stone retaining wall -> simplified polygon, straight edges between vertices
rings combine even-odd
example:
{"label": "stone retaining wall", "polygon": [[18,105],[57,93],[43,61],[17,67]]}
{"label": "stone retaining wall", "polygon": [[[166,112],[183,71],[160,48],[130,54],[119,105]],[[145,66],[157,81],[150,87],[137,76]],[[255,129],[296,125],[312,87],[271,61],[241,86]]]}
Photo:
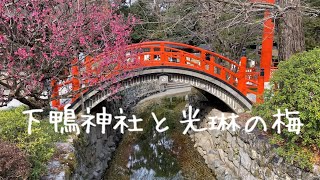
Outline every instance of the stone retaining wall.
{"label": "stone retaining wall", "polygon": [[[76,167],[72,179],[81,180],[94,179],[98,179],[100,180],[103,176],[105,171],[108,167],[108,163],[111,159],[122,136],[118,129],[118,131],[113,130],[113,127],[116,123],[113,118],[112,125],[106,127],[106,133],[104,134],[101,133],[101,125],[97,125],[96,127],[91,127],[89,134],[86,134],[84,128],[81,133],[74,141],[76,161],[77,166]],[[118,99],[111,99],[110,101],[106,101],[102,102],[99,106],[92,110],[91,115],[102,112],[102,107],[106,107],[108,113],[110,113],[113,115],[119,115],[119,108],[123,108],[125,115],[130,114],[131,107],[132,107],[142,98],[150,95],[150,92],[154,92],[159,88],[157,83],[144,83],[131,88],[124,91],[118,94],[122,98]],[[80,124],[84,121],[80,120],[79,122]]]}
{"label": "stone retaining wall", "polygon": [[[314,173],[304,171],[301,169],[285,163],[283,158],[275,154],[274,149],[269,143],[267,138],[257,132],[250,134],[246,133],[243,128],[239,130],[234,132],[227,130],[223,131],[217,130],[207,130],[202,132],[192,133],[189,134],[192,139],[195,143],[195,146],[204,159],[208,166],[215,172],[217,179],[226,180],[242,179],[246,180],[267,179],[292,179],[313,180],[320,179],[319,170],[315,165]],[[214,109],[205,116],[199,127],[205,127],[209,128],[209,117],[214,115],[219,117],[220,111]]]}
{"label": "stone retaining wall", "polygon": [[[121,135],[120,133],[113,130],[111,126],[107,126],[105,135],[101,133],[101,126],[97,125],[95,128],[91,127],[90,133],[86,134],[84,130],[81,133],[74,141],[75,152],[76,160],[77,165],[72,179],[80,180],[93,179],[101,179],[105,170],[108,166],[108,163],[111,159],[113,153],[116,149],[116,144],[120,141]],[[116,112],[114,108],[110,108],[108,112]]]}

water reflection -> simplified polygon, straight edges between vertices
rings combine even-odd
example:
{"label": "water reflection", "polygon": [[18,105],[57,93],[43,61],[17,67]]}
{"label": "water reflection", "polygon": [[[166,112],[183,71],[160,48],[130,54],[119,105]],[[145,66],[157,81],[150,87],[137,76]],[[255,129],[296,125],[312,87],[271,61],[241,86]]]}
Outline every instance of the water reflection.
{"label": "water reflection", "polygon": [[[143,128],[143,132],[135,133],[126,133],[121,141],[106,173],[104,178],[107,180],[172,180],[188,179],[192,180],[197,179],[201,180],[205,179],[214,180],[215,178],[212,172],[205,163],[202,156],[194,148],[194,144],[188,136],[182,134],[184,127],[179,121],[181,118],[181,113],[185,106],[184,96],[179,97],[174,97],[171,99],[164,99],[153,102],[141,104],[139,106],[140,108],[135,110],[133,113],[144,120],[138,127]],[[153,112],[160,118],[164,117],[167,119],[162,127],[168,126],[170,129],[162,133],[156,131],[156,125],[150,113]]]}
{"label": "water reflection", "polygon": [[173,150],[173,145],[174,141],[168,137],[165,133],[158,133],[154,130],[152,130],[152,135],[143,140],[139,142],[133,146],[133,150],[129,157],[127,167],[131,172],[130,179],[134,180],[139,179],[162,180],[176,180],[183,179],[183,176],[181,174],[181,170],[177,160],[174,156],[179,153]]}

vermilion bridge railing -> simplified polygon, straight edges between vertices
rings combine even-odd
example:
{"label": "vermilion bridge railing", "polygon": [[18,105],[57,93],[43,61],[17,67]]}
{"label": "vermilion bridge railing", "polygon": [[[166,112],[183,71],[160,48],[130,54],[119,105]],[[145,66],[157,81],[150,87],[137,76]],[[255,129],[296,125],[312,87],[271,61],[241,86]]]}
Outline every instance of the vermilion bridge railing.
{"label": "vermilion bridge railing", "polygon": [[[154,67],[178,67],[198,71],[214,77],[229,85],[240,92],[245,96],[252,94],[256,95],[256,99],[255,102],[261,102],[262,100],[261,96],[263,93],[264,83],[263,76],[254,68],[247,68],[247,59],[244,55],[238,62],[229,59],[217,53],[193,46],[179,43],[160,41],[154,41],[152,42],[145,42],[128,46],[126,56],[126,63],[131,65],[126,67],[125,71],[139,70],[140,69]],[[98,74],[100,73],[94,70],[93,65],[100,62],[98,57],[94,58],[88,58],[79,66],[78,61],[74,60],[71,69],[71,75],[68,80],[65,80],[59,83],[56,81],[52,81],[53,92],[52,95],[52,106],[59,109],[63,109],[63,105],[58,97],[62,88],[66,86],[71,86],[72,91],[74,92],[70,103],[76,101],[80,96],[80,92],[86,91],[89,89],[80,90],[80,81],[78,77],[80,77],[80,67],[85,67],[86,73]],[[119,70],[124,71],[123,67],[115,66],[114,71]],[[116,72],[108,75],[109,77],[118,75]],[[82,79],[83,84],[87,83],[87,79]]]}

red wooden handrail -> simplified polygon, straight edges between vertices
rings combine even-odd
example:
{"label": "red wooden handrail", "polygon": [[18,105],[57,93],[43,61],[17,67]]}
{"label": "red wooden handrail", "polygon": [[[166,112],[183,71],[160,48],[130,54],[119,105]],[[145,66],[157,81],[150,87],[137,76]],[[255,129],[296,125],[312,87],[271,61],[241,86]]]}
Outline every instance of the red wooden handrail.
{"label": "red wooden handrail", "polygon": [[[204,72],[204,73],[217,78],[234,88],[240,91],[245,97],[248,92],[259,96],[262,91],[263,94],[263,86],[258,72],[252,68],[246,68],[247,58],[242,56],[239,63],[238,63],[214,52],[213,52],[193,46],[179,43],[162,41],[155,41],[153,42],[146,42],[130,45],[127,48],[126,60],[124,60],[125,69],[118,64],[114,67],[113,72],[105,75],[100,75],[106,79],[114,77],[119,74],[119,71],[128,71],[151,67],[159,67],[163,66],[170,67],[177,67]],[[52,83],[53,89],[52,98],[54,99],[52,102],[52,106],[62,110],[63,107],[56,98],[59,94],[57,89],[71,83],[72,85],[72,91],[79,92],[81,85],[79,80],[80,74],[79,62],[76,59],[72,61],[71,76],[72,74],[71,80],[64,81],[64,82],[58,85],[55,80]],[[98,75],[102,73],[92,68],[93,65],[103,62],[102,56],[98,56],[94,58],[86,57],[84,63],[80,64],[81,67],[85,67],[86,74]],[[85,79],[81,82],[86,85],[90,84],[89,79]],[[76,101],[79,97],[79,93],[72,98],[72,102]],[[257,102],[261,102],[261,99],[257,97]],[[252,89],[258,89],[257,91],[253,91]],[[184,51],[189,49],[191,52]]]}

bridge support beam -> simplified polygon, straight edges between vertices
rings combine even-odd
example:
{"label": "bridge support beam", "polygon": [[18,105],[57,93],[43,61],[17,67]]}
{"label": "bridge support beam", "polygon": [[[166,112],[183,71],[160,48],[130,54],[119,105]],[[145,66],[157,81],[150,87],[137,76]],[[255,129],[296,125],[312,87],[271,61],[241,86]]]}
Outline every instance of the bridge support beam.
{"label": "bridge support beam", "polygon": [[57,108],[61,107],[60,106],[60,101],[61,100],[57,99],[59,95],[59,86],[57,84],[56,80],[52,80],[51,83],[52,90],[52,94],[51,98],[54,99],[50,102],[52,103],[52,107]]}

